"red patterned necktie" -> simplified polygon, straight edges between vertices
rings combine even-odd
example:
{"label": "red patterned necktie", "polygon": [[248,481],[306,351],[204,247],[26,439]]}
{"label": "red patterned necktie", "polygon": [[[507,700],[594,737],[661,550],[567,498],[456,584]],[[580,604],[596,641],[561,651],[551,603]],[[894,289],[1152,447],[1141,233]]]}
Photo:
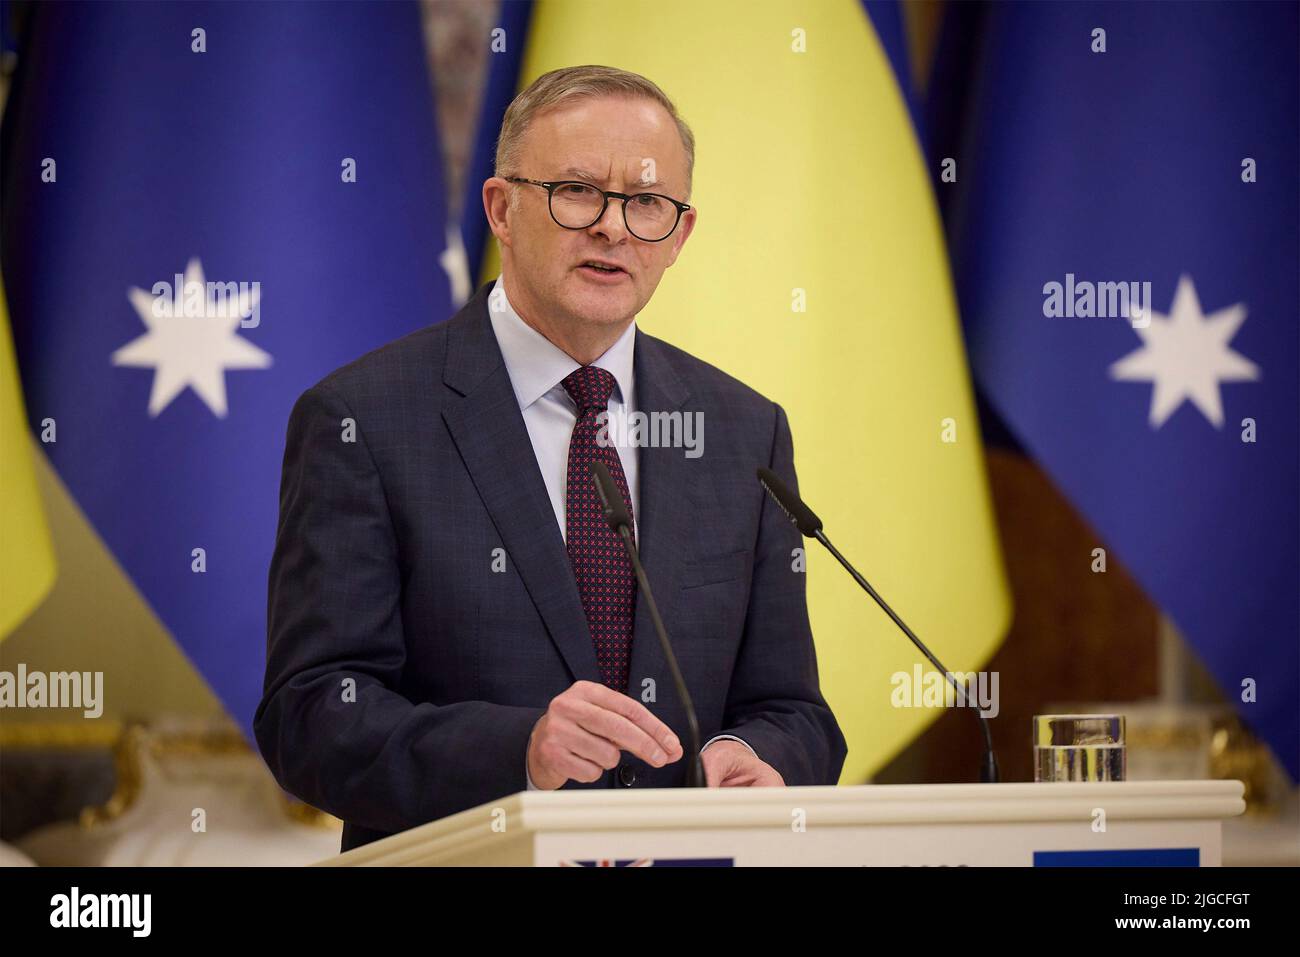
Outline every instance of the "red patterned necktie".
{"label": "red patterned necktie", "polygon": [[616,447],[611,443],[603,445],[596,440],[599,429],[598,414],[606,412],[616,379],[606,369],[589,365],[578,368],[561,382],[578,407],[578,417],[571,438],[568,456],[566,506],[566,545],[590,630],[603,683],[617,691],[626,692],[637,583],[632,565],[619,536],[607,525],[590,470],[592,461],[603,460],[631,512],[631,497]]}

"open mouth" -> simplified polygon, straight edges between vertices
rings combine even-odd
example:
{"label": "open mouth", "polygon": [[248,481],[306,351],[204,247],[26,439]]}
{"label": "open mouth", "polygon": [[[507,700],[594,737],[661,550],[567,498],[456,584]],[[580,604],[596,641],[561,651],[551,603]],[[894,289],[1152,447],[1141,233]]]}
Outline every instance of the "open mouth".
{"label": "open mouth", "polygon": [[586,275],[604,280],[618,280],[630,275],[620,267],[610,264],[592,260],[584,263],[578,267],[578,271]]}

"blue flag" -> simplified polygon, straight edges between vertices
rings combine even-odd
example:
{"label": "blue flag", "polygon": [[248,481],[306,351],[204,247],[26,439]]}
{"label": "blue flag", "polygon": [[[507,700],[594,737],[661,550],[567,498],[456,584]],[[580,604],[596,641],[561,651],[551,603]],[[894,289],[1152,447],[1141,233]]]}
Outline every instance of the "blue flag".
{"label": "blue flag", "polygon": [[960,199],[953,216],[953,254],[970,351],[978,382],[993,406],[1120,559],[1181,630],[1244,719],[1272,748],[1293,777],[1300,773],[1300,717],[1296,688],[1300,634],[1300,529],[1298,286],[1297,11],[1296,4],[999,4],[992,7],[976,75],[972,139],[958,172]]}
{"label": "blue flag", "polygon": [[33,421],[55,420],[58,442],[43,446],[61,478],[108,548],[237,721],[248,731],[260,696],[265,656],[267,571],[275,536],[285,425],[295,397],[325,374],[371,349],[452,313],[452,271],[462,295],[464,270],[451,268],[439,144],[418,8],[414,3],[78,4],[35,6],[3,132],[3,269],[28,411]]}

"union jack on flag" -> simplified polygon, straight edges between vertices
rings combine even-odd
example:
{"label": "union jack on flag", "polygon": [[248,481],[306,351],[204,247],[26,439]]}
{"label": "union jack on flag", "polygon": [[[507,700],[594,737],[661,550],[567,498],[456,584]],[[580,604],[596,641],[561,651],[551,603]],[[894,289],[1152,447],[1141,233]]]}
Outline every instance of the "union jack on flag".
{"label": "union jack on flag", "polygon": [[734,866],[734,858],[652,858],[618,859],[601,858],[585,860],[581,859],[566,859],[559,862],[560,867],[690,867],[694,866],[709,867],[713,866],[728,867]]}
{"label": "union jack on flag", "polygon": [[560,866],[565,867],[644,867],[653,866],[655,860],[651,858],[623,859],[611,859],[603,858],[592,860],[565,860],[560,862]]}

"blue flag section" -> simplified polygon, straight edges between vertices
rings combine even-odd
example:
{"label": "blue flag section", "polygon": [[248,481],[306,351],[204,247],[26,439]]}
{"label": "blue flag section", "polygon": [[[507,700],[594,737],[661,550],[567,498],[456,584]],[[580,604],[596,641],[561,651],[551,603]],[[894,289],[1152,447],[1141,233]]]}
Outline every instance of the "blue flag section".
{"label": "blue flag section", "polygon": [[518,85],[533,8],[533,0],[511,0],[498,6],[494,32],[494,40],[485,75],[474,141],[466,172],[462,197],[460,226],[469,274],[477,280],[487,281],[482,272],[487,244],[491,234],[483,208],[482,191],[483,182],[495,174],[495,156],[497,137],[506,111],[518,91]]}
{"label": "blue flag section", "polygon": [[267,570],[274,541],[286,420],[297,396],[329,371],[390,340],[451,315],[452,308],[445,198],[431,85],[415,3],[37,4],[3,128],[3,271],[30,419],[55,421],[58,440],[43,449],[99,536],[235,718],[250,734],[265,662]]}
{"label": "blue flag section", "polygon": [[[1268,743],[1294,778],[1300,773],[1300,710],[1296,704],[1300,615],[1299,319],[1297,149],[1297,6],[1293,4],[1025,4],[992,4],[972,86],[976,99],[963,149],[951,224],[954,265],[970,353],[979,386],[1016,435],[1084,514],[1099,536],[1182,631],[1246,722]],[[1081,554],[1080,569],[1091,569],[1095,558]]]}

